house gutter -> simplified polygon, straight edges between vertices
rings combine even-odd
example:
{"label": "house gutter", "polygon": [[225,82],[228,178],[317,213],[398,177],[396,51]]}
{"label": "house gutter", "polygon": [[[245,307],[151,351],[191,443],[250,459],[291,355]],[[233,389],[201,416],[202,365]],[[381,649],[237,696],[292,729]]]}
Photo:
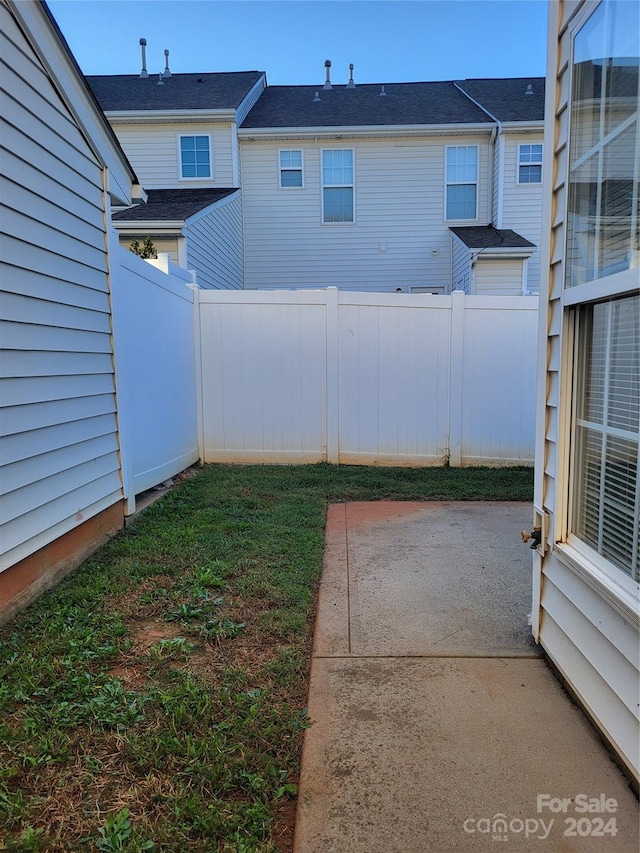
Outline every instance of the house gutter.
{"label": "house gutter", "polygon": [[134,124],[141,123],[148,124],[173,122],[190,124],[204,122],[218,123],[235,122],[236,113],[235,109],[228,109],[188,110],[105,110],[105,115],[112,124]]}
{"label": "house gutter", "polygon": [[283,138],[314,139],[318,138],[327,139],[339,139],[354,137],[375,135],[381,137],[407,136],[414,137],[441,135],[454,135],[466,133],[489,133],[491,129],[490,123],[451,123],[453,124],[423,125],[389,125],[335,126],[285,127],[239,128],[238,135],[240,140],[251,141]]}

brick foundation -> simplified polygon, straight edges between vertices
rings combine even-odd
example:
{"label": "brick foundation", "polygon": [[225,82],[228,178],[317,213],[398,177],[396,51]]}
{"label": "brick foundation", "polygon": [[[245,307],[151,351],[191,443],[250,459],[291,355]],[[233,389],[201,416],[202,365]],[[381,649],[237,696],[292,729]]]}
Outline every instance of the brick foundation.
{"label": "brick foundation", "polygon": [[89,555],[121,529],[124,525],[124,502],[118,502],[70,531],[0,574],[0,625],[6,622],[46,590],[55,586],[68,574],[80,565]]}

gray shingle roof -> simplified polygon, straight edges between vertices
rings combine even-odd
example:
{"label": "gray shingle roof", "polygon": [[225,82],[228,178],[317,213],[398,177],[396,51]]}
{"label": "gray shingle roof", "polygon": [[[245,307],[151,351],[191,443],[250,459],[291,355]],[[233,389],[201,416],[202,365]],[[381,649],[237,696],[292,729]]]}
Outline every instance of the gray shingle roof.
{"label": "gray shingle roof", "polygon": [[[545,85],[545,78],[504,78],[502,79],[469,79],[456,81],[459,86],[493,115],[502,122],[521,121],[543,121],[544,117]],[[531,85],[532,94],[526,95],[527,85]]]}
{"label": "gray shingle roof", "polygon": [[158,75],[152,75],[142,80],[136,75],[86,76],[87,81],[104,111],[153,110],[236,109],[263,74],[259,71],[242,72],[185,74],[175,74],[164,80],[164,85],[158,85]]}
{"label": "gray shingle roof", "polygon": [[534,244],[511,229],[497,229],[490,225],[486,226],[453,227],[449,229],[468,247],[474,249],[501,248],[536,248]]}
{"label": "gray shingle roof", "polygon": [[138,204],[116,213],[112,217],[114,221],[128,222],[133,221],[163,221],[167,220],[180,221],[187,219],[210,205],[237,191],[234,187],[229,189],[182,189],[152,190],[147,193],[148,202]]}
{"label": "gray shingle roof", "polygon": [[[365,84],[349,90],[344,84],[325,91],[321,86],[269,86],[262,94],[242,124],[243,128],[425,125],[441,125],[455,123],[485,123],[490,121],[486,114],[461,93],[451,82],[433,82],[429,83],[402,83],[384,84],[386,95],[381,95],[381,84]],[[317,90],[320,100],[314,103],[314,95]]]}

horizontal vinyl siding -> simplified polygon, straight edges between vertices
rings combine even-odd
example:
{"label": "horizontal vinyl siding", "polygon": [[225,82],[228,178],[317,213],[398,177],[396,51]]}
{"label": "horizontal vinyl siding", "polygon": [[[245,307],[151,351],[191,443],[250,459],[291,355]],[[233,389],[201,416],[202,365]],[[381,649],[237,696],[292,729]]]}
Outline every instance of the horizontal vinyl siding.
{"label": "horizontal vinyl siding", "polygon": [[[150,125],[118,123],[114,125],[114,130],[142,186],[147,190],[162,188],[185,188],[234,187],[231,123],[211,124],[176,124]],[[211,140],[212,178],[203,180],[181,179],[179,169],[179,135],[199,135],[210,134]]]}
{"label": "horizontal vinyl siding", "polygon": [[452,273],[451,290],[463,290],[467,295],[470,291],[470,251],[456,236],[452,235]]}
{"label": "horizontal vinyl siding", "polygon": [[523,264],[522,260],[495,260],[478,260],[474,269],[474,282],[473,293],[477,295],[520,295],[522,291],[522,270]]}
{"label": "horizontal vinyl siding", "polygon": [[121,495],[116,424],[101,167],[4,5],[0,5],[0,84],[2,91],[0,190],[1,269],[0,320],[0,570],[10,566],[118,500]]}
{"label": "horizontal vinyl siding", "polygon": [[528,289],[537,293],[540,288],[540,265],[542,190],[542,184],[518,184],[518,145],[542,143],[543,134],[509,135],[506,139],[505,150],[503,228],[512,229],[533,243],[537,248],[528,263]]}
{"label": "horizontal vinyl siding", "polygon": [[[394,291],[399,287],[449,286],[451,274],[451,223],[444,220],[444,165],[446,145],[478,144],[480,153],[479,218],[470,224],[487,223],[487,180],[488,138],[440,138],[412,142],[388,140],[345,140],[343,144],[331,143],[288,142],[284,144],[242,142],[243,198],[245,233],[245,288],[314,288],[332,286],[352,290]],[[321,153],[322,149],[354,149],[355,183],[355,223],[331,224],[321,223]],[[279,189],[278,149],[284,147],[304,150],[304,187],[300,189]]]}
{"label": "horizontal vinyl siding", "polygon": [[[637,779],[640,775],[638,733],[638,617],[630,618],[611,591],[604,592],[592,569],[581,556],[574,554],[575,568],[554,543],[565,539],[564,523],[561,517],[567,501],[565,468],[569,451],[562,421],[571,414],[571,389],[563,386],[563,316],[562,298],[565,268],[565,218],[567,187],[568,105],[570,86],[570,66],[565,60],[570,54],[570,31],[563,29],[563,24],[577,8],[575,2],[561,2],[558,10],[552,7],[552,14],[560,13],[556,60],[557,78],[547,83],[554,88],[555,115],[548,116],[549,130],[546,145],[553,145],[555,168],[545,179],[552,182],[552,206],[550,228],[549,269],[543,272],[549,279],[546,351],[546,375],[544,383],[544,417],[538,420],[544,425],[544,446],[536,461],[536,480],[541,483],[541,507],[549,514],[547,553],[542,561],[542,573],[539,640],[545,651],[558,668],[593,719]],[[566,396],[566,410],[563,414],[559,408]],[[570,371],[565,372],[570,383]]]}
{"label": "horizontal vinyl siding", "polygon": [[187,268],[196,271],[198,286],[208,289],[242,289],[244,280],[243,263],[243,237],[242,206],[240,195],[238,194],[216,206],[215,209],[191,223],[187,223],[185,230],[187,237]]}
{"label": "horizontal vinyl siding", "polygon": [[628,621],[580,577],[553,555],[546,559],[542,603],[541,639],[546,651],[582,701],[590,714],[616,748],[626,757],[627,763],[636,775],[640,774],[638,759],[638,702],[637,687],[640,676],[638,657],[638,625]]}

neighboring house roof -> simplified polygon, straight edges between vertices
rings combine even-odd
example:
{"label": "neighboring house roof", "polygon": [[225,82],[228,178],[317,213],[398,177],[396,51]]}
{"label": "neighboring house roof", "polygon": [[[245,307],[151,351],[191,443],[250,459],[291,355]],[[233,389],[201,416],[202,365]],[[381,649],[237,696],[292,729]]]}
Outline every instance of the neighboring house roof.
{"label": "neighboring house roof", "polygon": [[265,72],[258,71],[176,74],[162,80],[164,85],[158,85],[158,74],[152,74],[147,78],[141,78],[137,75],[121,75],[87,76],[86,80],[104,111],[208,110],[219,109],[236,109]]}
{"label": "neighboring house roof", "polygon": [[[344,85],[333,85],[332,89],[326,90],[321,86],[270,86],[266,88],[242,124],[242,128],[373,126],[438,125],[467,123],[488,123],[489,117],[450,82],[428,82],[424,83],[400,83],[384,84],[384,96],[382,84],[365,84],[350,88]],[[316,91],[320,100],[314,100]]]}
{"label": "neighboring house roof", "polygon": [[[542,122],[544,118],[545,86],[545,78],[537,78],[469,79],[456,81],[457,85],[501,122],[532,121]],[[530,85],[532,94],[525,94]]]}
{"label": "neighboring house roof", "polygon": [[[381,94],[383,84],[366,84],[350,88],[344,85],[333,85],[329,91],[320,86],[269,86],[263,93],[242,124],[242,128],[423,125],[485,123],[492,120],[485,110],[500,121],[544,121],[544,78],[504,78],[433,82],[384,84],[385,96]],[[529,84],[533,94],[525,94]],[[314,100],[317,91],[320,101]]]}
{"label": "neighboring house roof", "polygon": [[169,220],[174,221],[185,220],[211,205],[238,191],[235,187],[225,189],[173,189],[151,190],[147,192],[147,202],[135,205],[114,214],[112,218],[114,222],[158,221]]}
{"label": "neighboring house roof", "polygon": [[482,249],[536,248],[535,244],[510,229],[497,229],[491,225],[486,226],[452,227],[449,229],[468,247],[472,249]]}

